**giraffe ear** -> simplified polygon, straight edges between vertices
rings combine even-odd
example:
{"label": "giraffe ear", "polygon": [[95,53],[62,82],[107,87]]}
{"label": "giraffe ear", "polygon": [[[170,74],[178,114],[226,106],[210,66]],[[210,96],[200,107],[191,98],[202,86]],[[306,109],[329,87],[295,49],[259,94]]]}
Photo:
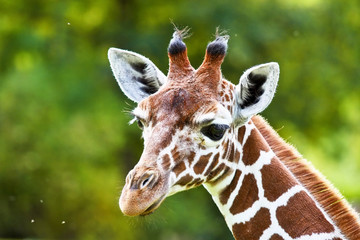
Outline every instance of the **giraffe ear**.
{"label": "giraffe ear", "polygon": [[237,106],[236,107],[236,119],[248,119],[254,115],[263,111],[270,103],[274,95],[279,77],[279,66],[276,62],[267,63],[255,66],[245,71],[243,75],[241,76],[240,81],[235,90],[236,102]]}
{"label": "giraffe ear", "polygon": [[129,51],[114,48],[110,48],[108,52],[108,56],[113,73],[121,89],[128,98],[136,102],[139,102],[154,93],[164,84],[166,80],[166,76],[156,67],[154,63],[147,58],[139,54]]}

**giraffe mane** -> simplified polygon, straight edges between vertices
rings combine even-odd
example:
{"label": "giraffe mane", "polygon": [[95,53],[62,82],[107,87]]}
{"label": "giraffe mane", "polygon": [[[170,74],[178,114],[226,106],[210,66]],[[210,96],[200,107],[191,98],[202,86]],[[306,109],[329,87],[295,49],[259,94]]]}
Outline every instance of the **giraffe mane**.
{"label": "giraffe mane", "polygon": [[303,158],[301,154],[291,145],[284,141],[273,128],[269,125],[265,119],[257,115],[252,118],[252,121],[263,136],[271,148],[284,165],[290,170],[295,177],[310,193],[335,223],[346,237],[352,240],[360,239],[360,223],[358,214],[350,205],[336,188],[317,170],[313,166],[310,162]]}

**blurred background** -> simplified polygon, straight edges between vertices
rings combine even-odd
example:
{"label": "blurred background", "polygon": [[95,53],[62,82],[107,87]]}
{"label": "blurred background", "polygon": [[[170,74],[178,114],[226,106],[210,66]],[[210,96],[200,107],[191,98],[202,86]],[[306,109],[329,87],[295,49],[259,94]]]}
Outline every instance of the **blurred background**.
{"label": "blurred background", "polygon": [[202,187],[170,197],[155,213],[147,217],[135,218],[124,217],[118,206],[118,198],[127,173],[136,163],[142,152],[141,132],[135,125],[129,126],[126,112],[136,106],[122,94],[112,74],[107,58],[107,51],[110,46],[126,49],[148,56],[165,74],[168,68],[167,47],[173,31],[172,20],[179,28],[189,26],[193,35],[186,41],[190,60],[195,68],[202,62],[206,46],[213,38],[217,26],[228,31],[230,37],[228,54],[222,66],[224,77],[236,84],[243,71],[254,65],[271,61],[279,62],[281,70],[279,86],[273,102],[263,114],[282,137],[295,145],[301,153],[326,175],[354,206],[360,206],[360,3],[356,0],[341,1],[337,0],[263,0],[223,1],[201,0],[197,1],[93,0],[30,0],[0,0],[0,238],[140,239],[189,240],[233,239],[210,196]]}

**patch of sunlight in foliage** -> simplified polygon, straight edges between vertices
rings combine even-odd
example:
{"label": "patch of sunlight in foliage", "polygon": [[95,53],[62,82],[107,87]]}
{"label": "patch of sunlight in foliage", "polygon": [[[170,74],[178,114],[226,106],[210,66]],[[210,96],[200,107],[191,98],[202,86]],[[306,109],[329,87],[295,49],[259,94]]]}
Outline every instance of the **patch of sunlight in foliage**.
{"label": "patch of sunlight in foliage", "polygon": [[324,0],[307,0],[301,1],[291,0],[285,1],[287,0],[280,0],[280,1],[282,5],[294,8],[307,8],[307,9],[316,7],[320,7],[324,4]]}
{"label": "patch of sunlight in foliage", "polygon": [[20,52],[15,56],[14,63],[14,64],[17,70],[19,71],[23,71],[30,70],[33,68],[35,59],[34,58],[31,53],[27,52]]}

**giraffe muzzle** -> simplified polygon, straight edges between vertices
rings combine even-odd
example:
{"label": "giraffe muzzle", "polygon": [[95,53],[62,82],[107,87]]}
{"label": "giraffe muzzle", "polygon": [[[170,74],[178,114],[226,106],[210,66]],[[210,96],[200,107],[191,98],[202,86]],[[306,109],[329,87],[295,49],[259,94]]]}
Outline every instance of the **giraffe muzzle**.
{"label": "giraffe muzzle", "polygon": [[166,197],[168,192],[168,188],[164,176],[161,176],[157,170],[153,169],[135,168],[134,170],[130,171],[128,175],[126,180],[126,184],[123,189],[119,201],[119,205],[121,210],[125,215],[130,216],[147,215],[155,211]]}

